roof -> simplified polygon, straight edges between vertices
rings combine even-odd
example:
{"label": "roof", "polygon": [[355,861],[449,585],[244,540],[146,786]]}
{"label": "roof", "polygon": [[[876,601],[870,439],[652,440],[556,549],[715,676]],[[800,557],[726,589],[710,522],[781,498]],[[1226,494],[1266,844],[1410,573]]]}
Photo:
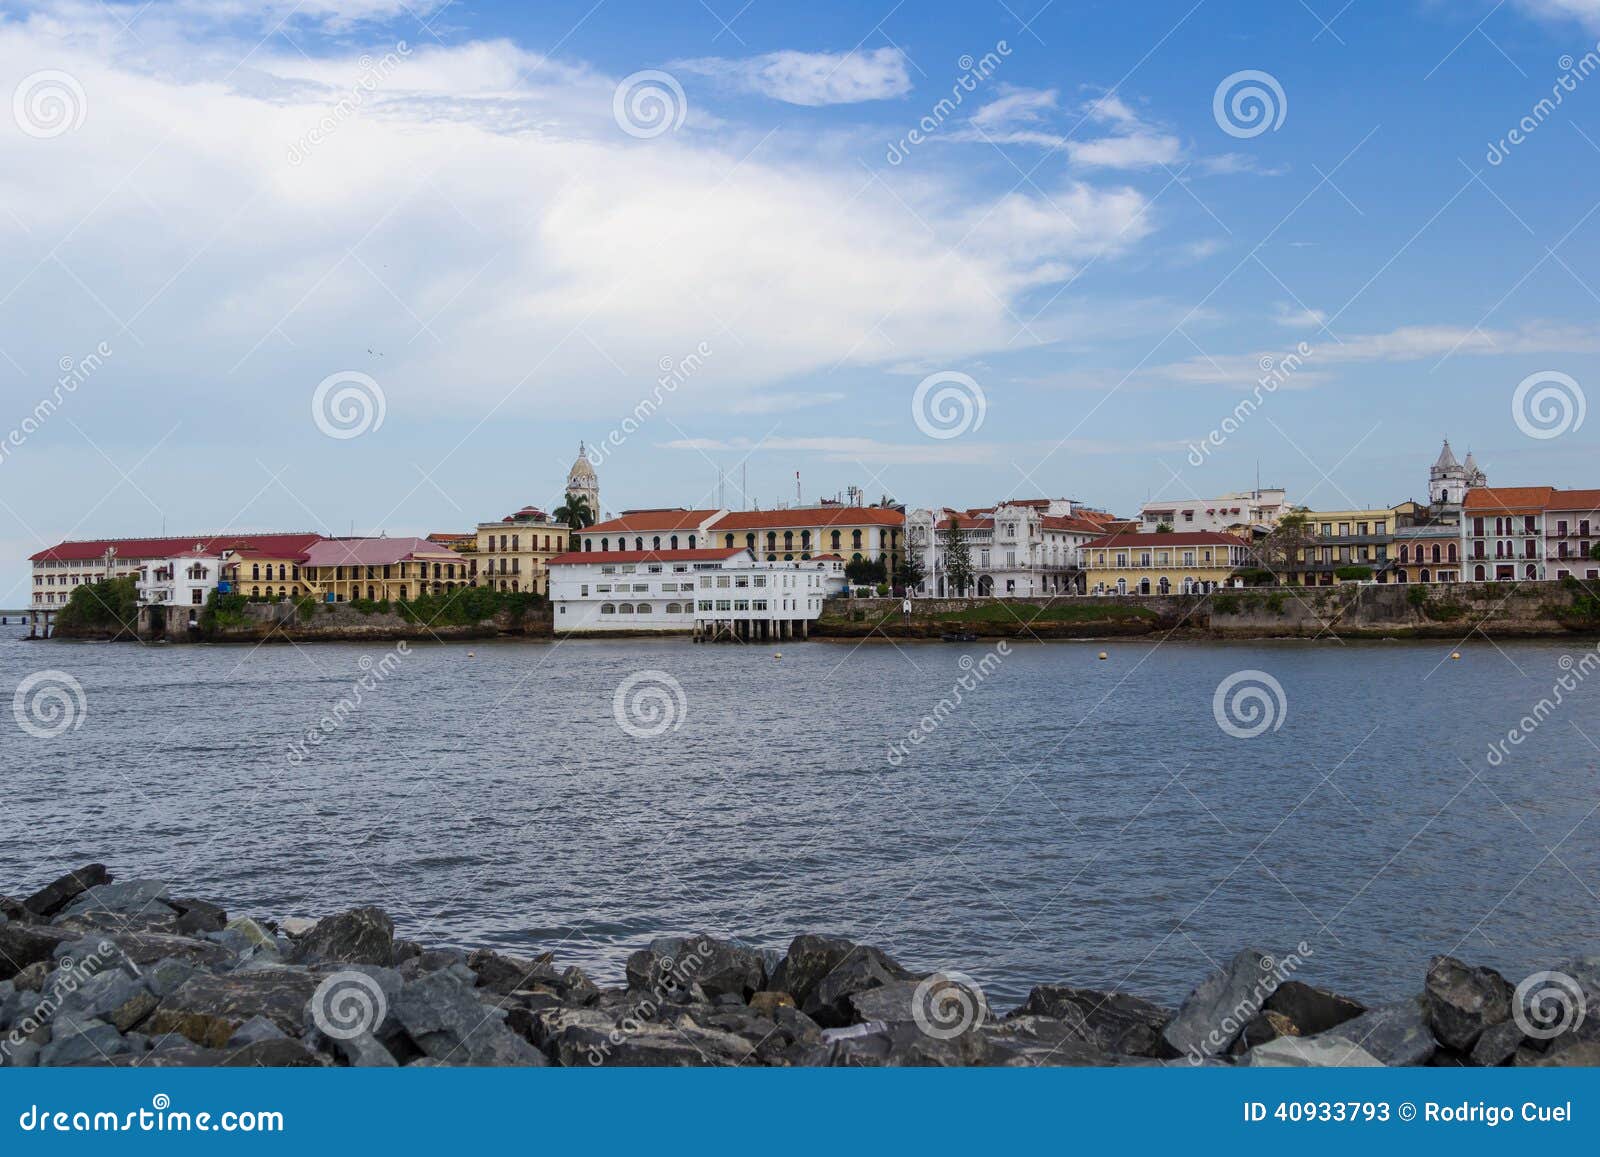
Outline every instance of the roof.
{"label": "roof", "polygon": [[1186,532],[1152,533],[1120,532],[1081,544],[1087,548],[1212,545],[1247,546],[1247,542],[1239,536],[1222,532]]}
{"label": "roof", "polygon": [[825,553],[827,554],[813,555],[809,561],[817,562],[826,561],[844,561],[841,555],[834,553]]}
{"label": "roof", "polygon": [[625,511],[616,517],[588,526],[584,531],[584,535],[686,530],[698,530],[703,523],[721,512],[717,510],[691,510],[680,508]]}
{"label": "roof", "polygon": [[612,563],[721,561],[746,552],[744,547],[726,548],[712,549],[641,551],[564,552],[553,557],[546,563],[547,567],[566,565],[592,565]]}
{"label": "roof", "polygon": [[262,534],[234,532],[212,535],[187,535],[152,538],[102,539],[64,542],[30,556],[30,561],[98,561],[112,548],[120,560],[136,560],[173,557],[181,553],[194,551],[197,544],[204,553],[217,554],[226,549],[248,549],[277,558],[290,558],[302,555],[314,544],[322,541],[322,536],[308,532]]}
{"label": "roof", "polygon": [[428,541],[445,545],[466,540],[475,540],[475,534],[468,532],[432,532],[427,537]]}
{"label": "roof", "polygon": [[1455,458],[1449,444],[1448,439],[1445,438],[1441,452],[1433,467],[1434,470],[1450,470],[1459,469],[1460,465]]}
{"label": "roof", "polygon": [[1464,510],[1510,511],[1531,512],[1545,509],[1556,492],[1551,486],[1534,486],[1530,487],[1485,487],[1468,489],[1463,506]]}
{"label": "roof", "polygon": [[1078,517],[1043,515],[1041,519],[1041,528],[1049,530],[1056,530],[1090,534],[1099,534],[1103,532],[1103,525]]}
{"label": "roof", "polygon": [[902,512],[890,508],[857,506],[829,506],[792,508],[763,511],[739,511],[727,513],[708,529],[716,532],[776,528],[806,528],[820,526],[853,526],[857,525],[904,526],[905,517]]}
{"label": "roof", "polygon": [[1576,490],[1554,490],[1549,502],[1549,509],[1568,511],[1591,511],[1600,510],[1600,489],[1578,489]]}
{"label": "roof", "polygon": [[447,548],[422,538],[409,537],[379,538],[321,540],[308,551],[305,565],[315,567],[350,565],[364,566],[387,565],[419,558],[455,561],[456,555]]}

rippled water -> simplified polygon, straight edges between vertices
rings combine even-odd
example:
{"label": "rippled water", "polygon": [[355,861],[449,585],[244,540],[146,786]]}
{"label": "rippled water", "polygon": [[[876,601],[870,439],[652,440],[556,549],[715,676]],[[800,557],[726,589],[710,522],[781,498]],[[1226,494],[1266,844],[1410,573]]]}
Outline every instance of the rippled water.
{"label": "rippled water", "polygon": [[[781,949],[797,931],[828,931],[883,945],[910,965],[965,970],[1003,1006],[1035,983],[1074,981],[1178,1000],[1212,964],[1244,946],[1312,948],[1305,976],[1366,998],[1416,991],[1429,954],[1447,949],[1518,975],[1600,942],[1600,671],[1496,768],[1486,747],[1551,690],[1561,657],[1594,646],[1580,640],[1468,645],[1455,663],[1446,645],[1414,643],[1060,643],[1019,645],[896,767],[885,752],[950,692],[982,645],[784,644],[780,661],[769,647],[697,647],[682,641],[412,645],[393,673],[299,766],[285,759],[289,743],[336,704],[383,646],[154,647],[0,640],[0,691],[45,668],[68,671],[86,690],[82,726],[52,740],[31,737],[0,716],[6,775],[0,830],[0,891],[21,892],[80,862],[102,859],[119,875],[168,877],[177,889],[260,915],[314,914],[369,901],[389,909],[404,935],[429,942],[544,950],[615,980],[627,952],[657,933],[703,930]],[[1280,727],[1249,740],[1224,734],[1212,713],[1217,684],[1242,668],[1271,673],[1288,702]],[[614,716],[614,690],[640,669],[671,673],[687,705],[676,726],[653,738],[626,734]]]}

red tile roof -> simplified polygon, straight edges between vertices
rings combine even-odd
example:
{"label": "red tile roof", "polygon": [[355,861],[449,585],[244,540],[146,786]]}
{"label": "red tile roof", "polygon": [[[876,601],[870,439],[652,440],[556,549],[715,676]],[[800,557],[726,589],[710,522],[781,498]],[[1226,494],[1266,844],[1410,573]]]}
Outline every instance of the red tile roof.
{"label": "red tile roof", "polygon": [[225,549],[248,549],[277,558],[291,558],[302,554],[323,538],[316,533],[269,533],[259,534],[234,532],[225,534],[73,541],[64,542],[30,556],[30,561],[97,561],[103,558],[109,549],[114,549],[119,560],[159,559],[193,551],[197,542],[206,553],[219,553]]}
{"label": "red tile roof", "polygon": [[1248,546],[1247,542],[1239,536],[1222,532],[1187,532],[1153,533],[1121,532],[1092,540],[1082,545],[1084,549],[1208,545]]}
{"label": "red tile roof", "polygon": [[1557,490],[1553,492],[1547,507],[1552,510],[1593,512],[1600,509],[1600,489],[1579,489],[1577,490]]}
{"label": "red tile roof", "polygon": [[1043,515],[1041,519],[1041,526],[1045,529],[1085,533],[1093,535],[1103,533],[1103,525],[1086,519],[1063,516]]}
{"label": "red tile roof", "polygon": [[1533,486],[1529,487],[1485,487],[1468,489],[1463,506],[1465,510],[1509,511],[1530,512],[1542,510],[1547,507],[1555,490],[1549,486]]}
{"label": "red tile roof", "polygon": [[594,534],[639,533],[660,531],[697,530],[702,523],[720,512],[716,510],[689,510],[675,508],[627,511],[615,517],[589,526],[583,532],[586,536]]}
{"label": "red tile roof", "polygon": [[778,528],[806,528],[820,526],[837,526],[872,525],[896,527],[903,526],[905,518],[901,512],[885,507],[829,506],[761,511],[738,511],[729,513],[712,525],[711,530],[717,532]]}
{"label": "red tile roof", "polygon": [[674,550],[567,552],[554,556],[545,564],[549,567],[564,565],[591,565],[608,563],[673,562],[722,561],[744,552],[744,547],[724,548],[709,549]]}
{"label": "red tile roof", "polygon": [[323,540],[313,545],[307,553],[305,565],[313,567],[342,566],[352,565],[361,566],[388,565],[419,558],[455,561],[457,556],[447,548],[422,538],[409,537],[381,538],[372,538]]}

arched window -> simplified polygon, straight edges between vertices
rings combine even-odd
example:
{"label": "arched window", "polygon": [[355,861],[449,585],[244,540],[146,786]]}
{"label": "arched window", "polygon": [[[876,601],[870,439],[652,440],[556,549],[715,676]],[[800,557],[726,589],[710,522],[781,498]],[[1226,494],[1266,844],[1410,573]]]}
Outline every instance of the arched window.
{"label": "arched window", "polygon": [[679,547],[679,542],[677,534],[670,537],[670,548],[676,551]]}
{"label": "arched window", "polygon": [[838,530],[833,530],[831,533],[830,545],[832,550],[836,551],[841,549],[841,532]]}
{"label": "arched window", "polygon": [[609,603],[603,603],[600,608],[601,615],[611,615],[616,613],[616,608],[615,604]]}
{"label": "arched window", "polygon": [[1454,563],[1458,561],[1458,557],[1457,544],[1453,541],[1448,544],[1447,551],[1447,557],[1449,562]]}
{"label": "arched window", "polygon": [[1405,563],[1409,561],[1409,546],[1402,544],[1399,553],[1399,560],[1401,563]]}
{"label": "arched window", "polygon": [[652,605],[648,603],[642,603],[637,605],[636,610],[638,614],[647,615],[652,613]]}
{"label": "arched window", "polygon": [[852,547],[856,549],[860,548],[862,544],[862,534],[861,530],[857,529],[852,532]]}
{"label": "arched window", "polygon": [[1537,578],[1537,566],[1530,564],[1525,567],[1525,574],[1526,578],[1532,580]]}
{"label": "arched window", "polygon": [[775,531],[769,531],[767,535],[767,550],[770,552],[776,550],[777,536]]}
{"label": "arched window", "polygon": [[583,544],[583,548],[585,552],[593,552],[593,540],[589,538],[585,538]]}
{"label": "arched window", "polygon": [[661,549],[661,540],[659,535],[652,538],[652,549],[657,550]]}
{"label": "arched window", "polygon": [[696,536],[692,534],[688,536],[688,549],[696,549]]}
{"label": "arched window", "polygon": [[1474,567],[1474,577],[1475,581],[1485,581],[1486,575],[1486,568],[1481,564]]}
{"label": "arched window", "polygon": [[624,603],[619,605],[618,612],[619,614],[630,615],[634,613],[634,605],[630,603]]}
{"label": "arched window", "polygon": [[731,548],[735,546],[735,537],[731,532],[725,535],[725,546]]}
{"label": "arched window", "polygon": [[809,530],[803,530],[801,533],[801,546],[802,550],[810,550],[811,541],[811,536]]}
{"label": "arched window", "polygon": [[1440,545],[1436,543],[1432,545],[1431,557],[1431,561],[1438,564],[1441,560],[1442,554]]}
{"label": "arched window", "polygon": [[1431,581],[1431,572],[1425,568],[1419,572],[1419,581],[1425,584]]}
{"label": "arched window", "polygon": [[369,585],[367,589],[367,597],[369,601],[376,601],[377,597],[376,587]]}
{"label": "arched window", "polygon": [[286,570],[286,566],[283,564],[279,564],[278,569],[278,578],[280,581],[286,579],[287,575]]}
{"label": "arched window", "polygon": [[519,587],[519,580],[512,579],[510,584],[512,592],[518,592],[520,588]]}
{"label": "arched window", "polygon": [[259,587],[253,586],[251,592],[251,597],[259,597],[260,593]]}
{"label": "arched window", "polygon": [[258,563],[252,565],[252,572],[251,576],[253,580],[259,580],[261,576],[260,571],[260,564]]}
{"label": "arched window", "polygon": [[665,607],[665,613],[670,614],[677,614],[682,613],[682,605],[678,603],[668,603]]}
{"label": "arched window", "polygon": [[793,531],[784,531],[784,547],[785,551],[792,551],[793,547]]}
{"label": "arched window", "polygon": [[602,538],[601,543],[601,551],[609,551],[609,539],[605,538]]}
{"label": "arched window", "polygon": [[750,550],[754,553],[757,547],[757,537],[754,531],[746,534],[746,548]]}

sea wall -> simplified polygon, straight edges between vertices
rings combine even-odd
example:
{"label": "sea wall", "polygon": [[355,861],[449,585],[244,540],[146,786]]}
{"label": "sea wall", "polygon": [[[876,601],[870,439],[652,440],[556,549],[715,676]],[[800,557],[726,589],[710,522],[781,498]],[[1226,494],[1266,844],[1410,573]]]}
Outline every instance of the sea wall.
{"label": "sea wall", "polygon": [[[308,615],[301,614],[292,602],[269,604],[247,604],[244,609],[245,624],[223,626],[204,637],[207,642],[251,642],[378,641],[404,639],[466,640],[508,635],[551,637],[552,633],[550,608],[534,608],[515,621],[505,611],[491,619],[469,624],[415,623],[394,611],[365,613],[346,603],[320,604]],[[181,642],[182,632],[171,638]]]}

